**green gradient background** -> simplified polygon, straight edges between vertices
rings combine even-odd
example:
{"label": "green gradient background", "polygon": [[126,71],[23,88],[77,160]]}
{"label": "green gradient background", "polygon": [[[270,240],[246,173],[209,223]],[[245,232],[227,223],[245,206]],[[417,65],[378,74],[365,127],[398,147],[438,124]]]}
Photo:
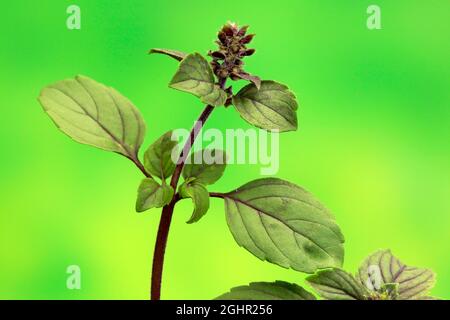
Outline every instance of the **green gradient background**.
{"label": "green gradient background", "polygon": [[[291,180],[316,194],[334,213],[346,237],[345,269],[354,270],[366,255],[379,248],[389,248],[407,264],[431,267],[439,276],[433,295],[450,299],[450,170],[449,166],[450,80],[449,1],[330,1],[219,1],[214,4],[210,1],[47,1],[43,2],[18,0],[3,4],[0,20],[0,90],[2,112],[0,130],[0,298],[65,299],[144,299],[148,297],[151,256],[160,212],[156,209],[140,215],[134,212],[136,189],[142,176],[125,158],[75,143],[57,131],[36,100],[40,89],[49,83],[81,73],[117,88],[140,108],[148,124],[146,146],[163,132],[173,128],[189,128],[202,109],[195,97],[171,90],[166,86],[176,68],[176,62],[163,56],[147,56],[146,51],[152,47],[164,47],[205,53],[209,49],[220,25],[229,20],[247,24],[259,35],[253,41],[258,53],[247,60],[248,71],[289,85],[299,98],[300,131],[281,135],[279,177]],[[166,299],[210,299],[234,286],[254,281],[283,280],[302,283],[305,275],[260,261],[236,245],[226,225],[221,201],[214,198],[209,214],[196,225],[184,224],[191,212],[189,200],[177,207],[168,244],[162,297]],[[259,176],[259,166],[228,166],[225,176],[213,189],[227,191]],[[220,108],[214,112],[207,127],[224,128],[250,128],[233,109]],[[370,32],[366,27],[366,7],[373,3],[381,5],[383,30]],[[82,9],[82,30],[70,32],[65,26],[67,5],[77,3]],[[82,268],[82,291],[66,290],[66,266],[76,264]]]}

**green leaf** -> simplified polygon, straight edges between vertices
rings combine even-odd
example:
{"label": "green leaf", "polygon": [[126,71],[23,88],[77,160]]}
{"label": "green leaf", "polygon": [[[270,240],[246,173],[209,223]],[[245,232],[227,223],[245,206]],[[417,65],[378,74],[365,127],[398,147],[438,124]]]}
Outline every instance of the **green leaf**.
{"label": "green leaf", "polygon": [[277,178],[265,178],[250,182],[234,191],[224,194],[227,223],[237,243],[259,258],[287,268],[289,267],[302,272],[313,273],[316,269],[342,265],[344,252],[343,246],[344,238],[332,215],[324,206],[320,204],[312,194],[293,184]]}
{"label": "green leaf", "polygon": [[154,48],[150,50],[149,54],[155,54],[155,53],[159,54],[163,54],[171,57],[179,61],[180,61],[186,57],[187,55],[186,53],[179,51],[175,50],[156,48]]}
{"label": "green leaf", "polygon": [[180,194],[182,198],[191,198],[194,206],[194,210],[192,215],[193,216],[186,222],[190,224],[199,221],[207,212],[209,208],[209,193],[205,186],[199,183],[195,180],[188,180],[181,185],[179,189]]}
{"label": "green leaf", "polygon": [[382,285],[390,283],[398,283],[398,295],[397,299],[402,300],[416,299],[426,295],[434,285],[435,281],[435,276],[434,272],[428,269],[412,267],[404,264],[392,254],[390,250],[380,250],[366,258],[359,269],[357,276],[360,282],[371,290],[379,292]]}
{"label": "green leaf", "polygon": [[297,130],[297,118],[296,111],[298,107],[295,95],[284,85],[273,81],[262,81],[259,91],[255,84],[250,84],[241,89],[233,98],[233,104],[244,120],[257,127],[267,130],[278,130],[281,132]]}
{"label": "green leaf", "polygon": [[144,165],[147,171],[156,176],[164,180],[172,175],[175,169],[176,165],[172,158],[172,153],[178,155],[178,142],[171,139],[173,132],[169,131],[156,140],[154,143],[149,146],[144,155]]}
{"label": "green leaf", "polygon": [[164,183],[161,185],[154,180],[150,178],[144,178],[141,183],[138,190],[138,195],[136,203],[136,212],[142,212],[152,208],[160,208],[164,206],[170,202],[174,194],[174,190],[168,185]]}
{"label": "green leaf", "polygon": [[130,101],[115,90],[84,76],[79,75],[72,79],[67,79],[48,86],[42,90],[38,99],[44,109],[61,131],[79,143],[90,145],[104,150],[116,152],[132,159],[137,159],[137,154],[145,135],[146,126],[140,113]]}
{"label": "green leaf", "polygon": [[197,53],[187,55],[181,62],[178,71],[172,79],[169,85],[171,88],[190,93],[200,98],[203,103],[213,106],[220,106],[225,104],[227,97],[226,92],[219,87],[215,82],[214,74],[207,60]]}
{"label": "green leaf", "polygon": [[185,163],[182,174],[184,179],[195,178],[196,182],[205,185],[209,185],[215,183],[223,175],[226,165],[226,155],[224,151],[217,149],[207,149],[198,151],[191,155],[189,163]]}
{"label": "green leaf", "polygon": [[313,287],[322,298],[330,300],[365,300],[369,294],[368,290],[362,285],[350,274],[338,268],[330,268],[332,269],[319,270],[317,273],[306,278],[307,282]]}
{"label": "green leaf", "polygon": [[282,281],[270,282],[255,282],[245,286],[241,286],[233,288],[228,292],[216,298],[216,300],[316,300],[316,298],[310,293],[298,285],[289,283]]}

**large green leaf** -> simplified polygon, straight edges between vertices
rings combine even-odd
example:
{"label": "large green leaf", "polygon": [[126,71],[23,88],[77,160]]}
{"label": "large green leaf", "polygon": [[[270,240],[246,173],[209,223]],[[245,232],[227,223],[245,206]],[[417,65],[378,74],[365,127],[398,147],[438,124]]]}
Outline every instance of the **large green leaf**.
{"label": "large green leaf", "polygon": [[191,198],[194,206],[194,210],[192,215],[193,216],[186,222],[190,224],[199,221],[207,212],[209,208],[209,193],[205,186],[199,183],[195,180],[191,181],[188,180],[180,186],[179,190],[181,197],[186,198]]}
{"label": "large green leaf", "polygon": [[154,180],[150,178],[144,178],[141,183],[138,190],[138,195],[136,203],[136,212],[142,212],[152,208],[160,208],[164,206],[170,202],[174,194],[174,190],[170,186],[165,183],[161,185]]}
{"label": "large green leaf", "polygon": [[140,113],[130,101],[115,90],[84,76],[79,75],[72,79],[67,79],[46,87],[40,93],[39,100],[44,109],[52,119],[59,129],[76,141],[85,144],[94,146],[104,150],[116,152],[133,159],[137,158],[138,150],[142,143],[144,138],[146,127]]}
{"label": "large green leaf", "polygon": [[190,93],[200,98],[203,103],[215,106],[225,105],[224,104],[227,98],[226,92],[219,87],[215,82],[214,74],[207,60],[198,53],[193,53],[185,57],[181,62],[178,70],[172,79],[169,86],[172,88],[182,91]]}
{"label": "large green leaf", "polygon": [[379,291],[382,285],[392,283],[398,283],[398,300],[419,299],[427,295],[430,289],[434,286],[435,280],[435,276],[434,272],[428,269],[412,267],[404,264],[392,254],[390,250],[380,250],[371,255],[364,260],[358,271],[357,277],[359,281],[373,291]]}
{"label": "large green leaf", "polygon": [[212,184],[216,182],[222,176],[226,166],[226,155],[224,151],[218,149],[214,149],[210,150],[207,149],[198,151],[191,155],[189,163],[185,164],[182,172],[184,179],[195,178],[197,182],[206,185]]}
{"label": "large green leaf", "polygon": [[176,50],[166,49],[156,48],[152,48],[149,53],[152,54],[163,54],[171,57],[179,61],[180,61],[186,57],[187,55],[186,53]]}
{"label": "large green leaf", "polygon": [[245,248],[257,257],[287,268],[290,267],[296,270],[309,273],[313,273],[316,269],[342,265],[344,252],[343,246],[344,238],[332,215],[312,194],[293,184],[277,178],[265,178],[250,182],[234,191],[224,194],[227,223],[237,243]]}
{"label": "large green leaf", "polygon": [[350,274],[338,268],[333,268],[329,269],[321,270],[314,275],[307,277],[307,281],[318,293],[322,298],[330,300],[365,300],[369,294],[368,290],[362,285]]}
{"label": "large green leaf", "polygon": [[233,288],[228,292],[216,298],[216,300],[315,300],[316,298],[310,293],[298,285],[281,281],[277,281],[272,283],[266,282],[259,282],[251,283],[246,286],[241,286]]}
{"label": "large green leaf", "polygon": [[233,103],[243,119],[255,126],[267,130],[292,131],[297,129],[297,118],[296,111],[298,107],[295,95],[284,85],[273,81],[262,81],[259,91],[255,84],[250,84],[241,89],[233,98]]}
{"label": "large green leaf", "polygon": [[154,143],[149,146],[144,155],[144,165],[147,171],[156,176],[164,180],[172,175],[176,166],[175,162],[172,158],[172,154],[178,155],[178,142],[172,139],[172,131],[169,131],[156,140]]}

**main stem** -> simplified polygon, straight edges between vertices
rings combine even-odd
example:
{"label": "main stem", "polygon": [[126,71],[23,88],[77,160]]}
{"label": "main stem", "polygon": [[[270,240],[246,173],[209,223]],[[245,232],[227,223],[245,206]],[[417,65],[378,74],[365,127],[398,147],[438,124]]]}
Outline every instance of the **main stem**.
{"label": "main stem", "polygon": [[[180,199],[175,195],[171,202],[163,208],[155,245],[153,259],[151,285],[151,300],[160,300],[163,268],[165,251],[175,204]],[[213,106],[207,105],[192,129],[190,133],[189,139],[185,144],[177,162],[176,167],[170,182],[170,186],[175,190],[176,190],[185,161],[198,135],[207,119],[208,119],[214,108]],[[225,84],[225,80],[221,80],[220,85],[223,89]]]}

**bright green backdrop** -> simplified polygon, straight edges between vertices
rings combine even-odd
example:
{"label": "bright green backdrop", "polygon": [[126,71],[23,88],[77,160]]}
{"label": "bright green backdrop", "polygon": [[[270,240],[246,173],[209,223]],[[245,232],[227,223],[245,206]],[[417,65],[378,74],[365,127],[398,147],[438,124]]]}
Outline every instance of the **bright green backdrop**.
{"label": "bright green backdrop", "polygon": [[[81,73],[117,88],[140,108],[148,124],[147,145],[163,132],[173,128],[190,127],[202,108],[195,97],[168,89],[167,84],[176,69],[176,62],[163,56],[147,56],[150,47],[164,47],[205,53],[209,49],[219,27],[228,20],[251,25],[251,31],[258,33],[254,43],[258,53],[246,60],[249,72],[286,83],[296,92],[300,103],[300,131],[281,136],[281,168],[278,176],[300,184],[317,195],[334,213],[346,237],[346,268],[353,271],[366,255],[379,248],[389,248],[407,264],[431,267],[439,276],[433,295],[450,299],[450,169],[449,165],[450,81],[449,1],[282,0],[272,1],[113,1],[109,0],[45,1],[18,0],[3,3],[0,19],[0,90],[1,100],[0,151],[0,298],[101,299],[144,299],[148,297],[151,255],[160,212],[156,209],[139,215],[133,210],[140,173],[124,158],[75,143],[59,132],[44,113],[36,99],[41,88],[49,83]],[[192,210],[189,201],[178,206],[169,240],[163,286],[163,299],[211,299],[234,286],[254,281],[284,280],[301,283],[305,275],[260,261],[235,244],[226,225],[221,200],[214,199],[209,214],[196,225],[184,224]],[[259,176],[259,166],[234,166],[228,168],[224,178],[214,189],[225,192]],[[250,128],[233,110],[220,108],[214,112],[208,126],[219,128]],[[382,7],[382,31],[370,31],[366,28],[367,6],[374,2]],[[77,3],[82,9],[82,30],[69,31],[65,25],[67,5]],[[82,291],[66,290],[66,266],[76,264],[82,268]]]}

